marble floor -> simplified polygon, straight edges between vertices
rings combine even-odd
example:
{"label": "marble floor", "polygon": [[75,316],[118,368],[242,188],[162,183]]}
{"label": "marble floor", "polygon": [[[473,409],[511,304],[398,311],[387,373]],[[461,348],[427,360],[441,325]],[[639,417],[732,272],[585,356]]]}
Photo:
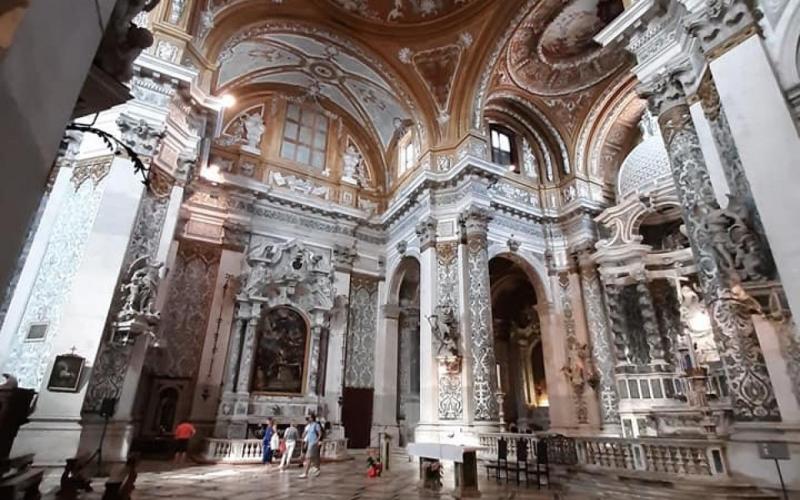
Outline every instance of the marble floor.
{"label": "marble floor", "polygon": [[[146,462],[142,464],[132,499],[214,500],[301,500],[305,499],[326,500],[358,500],[437,498],[448,500],[454,498],[446,482],[439,496],[419,492],[417,485],[417,466],[404,456],[394,455],[392,470],[386,472],[379,478],[366,478],[365,455],[355,453],[354,459],[344,462],[323,464],[320,476],[312,478],[298,478],[301,470],[294,465],[289,471],[280,472],[276,467],[269,470],[261,466],[249,465],[233,466],[211,465],[195,465],[175,467],[165,462]],[[481,470],[480,488],[482,498],[495,499],[544,500],[570,498],[545,489],[537,490],[535,485],[531,487],[501,484],[485,480],[485,472]],[[80,497],[84,499],[99,500],[102,495],[103,483],[98,482],[94,492]]]}

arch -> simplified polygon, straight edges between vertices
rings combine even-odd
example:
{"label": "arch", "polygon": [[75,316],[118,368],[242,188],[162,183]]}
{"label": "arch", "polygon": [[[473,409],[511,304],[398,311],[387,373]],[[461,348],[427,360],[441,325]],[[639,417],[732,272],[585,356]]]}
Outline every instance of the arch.
{"label": "arch", "polygon": [[411,255],[410,256],[408,250],[405,255],[401,256],[393,268],[390,274],[391,278],[387,290],[386,303],[389,304],[395,305],[399,303],[399,297],[404,278],[412,265],[416,265],[418,269],[421,265],[418,256]]}
{"label": "arch", "polygon": [[800,86],[800,0],[792,0],[787,5],[778,23],[767,39],[772,51],[773,66],[784,89],[786,90]]}
{"label": "arch", "polygon": [[534,257],[533,255],[523,251],[512,252],[504,245],[496,244],[498,245],[491,245],[488,251],[489,261],[497,257],[505,258],[517,264],[525,273],[534,288],[539,304],[552,302],[552,294],[549,286],[549,282],[547,270],[542,261]]}

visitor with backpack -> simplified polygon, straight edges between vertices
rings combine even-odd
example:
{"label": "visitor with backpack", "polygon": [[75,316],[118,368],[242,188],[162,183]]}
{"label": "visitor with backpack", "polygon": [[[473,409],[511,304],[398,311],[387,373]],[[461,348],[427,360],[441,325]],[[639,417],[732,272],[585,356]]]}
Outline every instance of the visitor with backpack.
{"label": "visitor with backpack", "polygon": [[303,438],[306,448],[306,459],[304,472],[298,477],[303,478],[308,477],[309,473],[316,478],[320,473],[320,450],[321,448],[320,441],[322,437],[322,428],[313,414],[306,417],[306,424],[303,433]]}

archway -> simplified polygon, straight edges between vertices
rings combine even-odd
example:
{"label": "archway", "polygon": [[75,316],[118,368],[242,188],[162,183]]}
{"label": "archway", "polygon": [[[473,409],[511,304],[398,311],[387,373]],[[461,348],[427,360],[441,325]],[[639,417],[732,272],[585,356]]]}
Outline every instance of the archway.
{"label": "archway", "polygon": [[400,445],[404,446],[414,440],[414,429],[420,418],[420,319],[419,296],[420,267],[418,261],[411,257],[405,257],[398,266],[396,274],[396,288],[392,289],[391,299],[398,305],[397,334],[397,387],[396,416],[399,429]]}
{"label": "archway", "polygon": [[500,379],[500,386],[505,395],[503,406],[504,420],[511,431],[545,430],[549,425],[549,415],[547,389],[540,320],[537,308],[537,295],[533,284],[521,266],[509,258],[498,256],[489,261],[495,351]]}

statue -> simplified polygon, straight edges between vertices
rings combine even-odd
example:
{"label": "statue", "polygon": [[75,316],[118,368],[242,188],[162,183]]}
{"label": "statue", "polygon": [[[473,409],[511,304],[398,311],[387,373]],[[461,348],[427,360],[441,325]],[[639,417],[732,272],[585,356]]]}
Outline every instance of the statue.
{"label": "statue", "polygon": [[360,179],[360,174],[359,169],[362,159],[361,155],[353,144],[349,143],[343,156],[343,160],[342,179],[357,183]]}
{"label": "statue", "polygon": [[752,227],[752,221],[750,210],[741,197],[728,195],[729,202],[726,208],[713,210],[707,217],[706,226],[710,234],[713,247],[719,259],[722,270],[733,281],[763,280],[768,279],[769,267],[765,260],[766,251],[756,232]]}
{"label": "statue", "polygon": [[534,308],[531,308],[523,313],[523,319],[522,323],[526,326],[522,326],[516,321],[512,321],[511,330],[511,338],[516,340],[520,345],[530,345],[541,336],[540,324]]}
{"label": "statue", "polygon": [[134,261],[129,270],[129,279],[121,285],[120,289],[123,295],[123,305],[118,315],[118,321],[130,320],[139,315],[158,317],[159,313],[155,309],[155,302],[160,276],[160,270],[164,264],[152,262],[145,256]]}
{"label": "statue", "polygon": [[562,369],[571,385],[577,390],[582,390],[587,382],[592,388],[596,388],[599,383],[599,378],[595,370],[591,353],[588,344],[584,343],[579,345],[576,349],[571,350],[568,357],[567,363]]}
{"label": "statue", "polygon": [[18,388],[18,382],[17,378],[12,375],[8,373],[3,373],[2,375],[5,380],[0,385],[0,390],[13,390]]}
{"label": "statue", "polygon": [[133,76],[133,62],[143,50],[151,46],[154,41],[153,35],[145,28],[139,27],[133,23],[133,19],[142,11],[149,12],[158,4],[159,0],[123,0],[116,3],[109,22],[95,57],[96,63],[111,76],[121,82],[128,82]]}
{"label": "statue", "polygon": [[459,356],[458,340],[459,342],[458,325],[452,307],[439,305],[436,309],[436,313],[425,318],[430,323],[432,335],[440,342],[437,354],[439,356],[444,348],[452,356]]}
{"label": "statue", "polygon": [[258,111],[243,118],[243,124],[246,136],[246,147],[255,150],[259,149],[262,136],[265,128],[260,111]]}

